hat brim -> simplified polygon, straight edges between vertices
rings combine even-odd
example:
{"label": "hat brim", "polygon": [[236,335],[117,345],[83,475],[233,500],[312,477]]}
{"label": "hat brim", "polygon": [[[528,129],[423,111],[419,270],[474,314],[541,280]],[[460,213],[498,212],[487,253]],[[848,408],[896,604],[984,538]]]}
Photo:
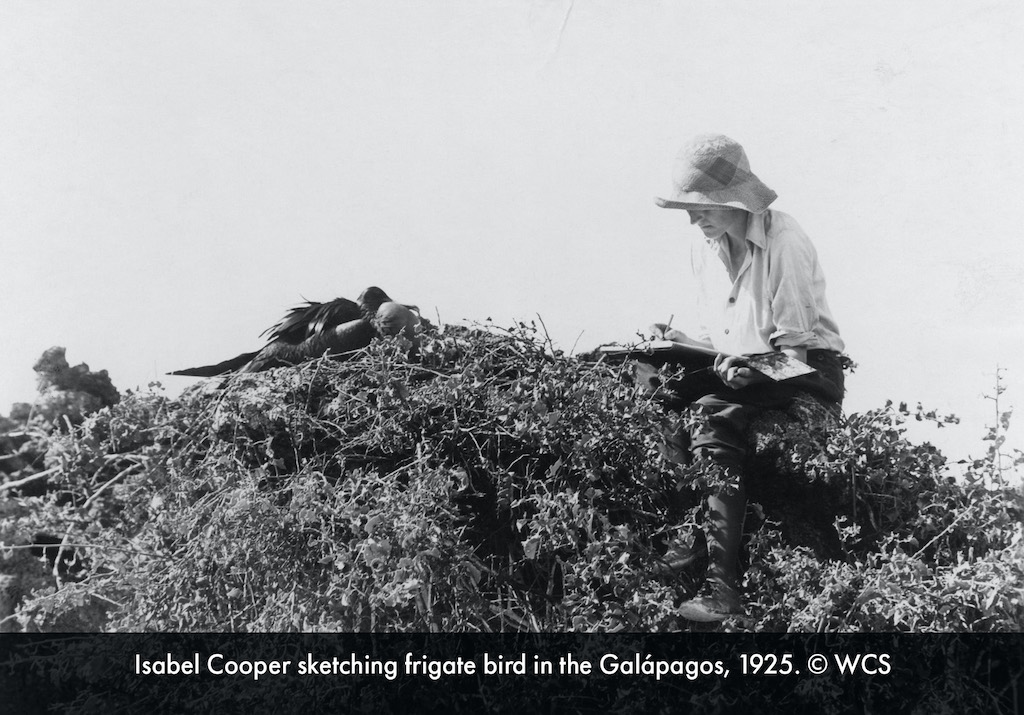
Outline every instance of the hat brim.
{"label": "hat brim", "polygon": [[723,203],[708,201],[710,200],[701,201],[666,199],[659,197],[655,197],[655,202],[659,207],[673,209],[699,210],[716,209],[742,209],[752,213],[759,213],[768,207],[764,207],[759,210],[754,210],[744,203],[737,201]]}
{"label": "hat brim", "polygon": [[746,180],[737,185],[726,187],[719,191],[678,191],[669,198],[655,197],[655,203],[663,208],[700,210],[705,209],[742,209],[755,214],[763,213],[777,197],[776,193],[757,179],[753,174],[748,174]]}

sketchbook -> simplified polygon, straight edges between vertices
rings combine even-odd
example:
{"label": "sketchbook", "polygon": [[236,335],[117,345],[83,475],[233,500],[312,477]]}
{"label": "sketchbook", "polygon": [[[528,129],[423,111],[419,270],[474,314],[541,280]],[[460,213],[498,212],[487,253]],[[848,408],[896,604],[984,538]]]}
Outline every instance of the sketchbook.
{"label": "sketchbook", "polygon": [[[600,347],[598,351],[610,357],[631,358],[652,357],[664,362],[678,362],[687,365],[711,366],[715,357],[721,353],[715,349],[663,340],[651,340],[631,346],[608,345]],[[767,353],[741,356],[744,364],[754,369],[775,381],[780,381],[815,373],[814,368],[781,352]]]}

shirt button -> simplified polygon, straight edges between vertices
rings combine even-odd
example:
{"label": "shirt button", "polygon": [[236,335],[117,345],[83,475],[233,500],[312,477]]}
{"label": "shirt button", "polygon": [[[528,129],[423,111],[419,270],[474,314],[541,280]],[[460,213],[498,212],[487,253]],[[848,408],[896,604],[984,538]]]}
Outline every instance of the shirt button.
{"label": "shirt button", "polygon": [[729,303],[734,303],[736,302],[736,298],[734,297],[730,297],[729,299]]}
{"label": "shirt button", "polygon": [[724,332],[725,334],[729,334],[729,329],[725,329]]}

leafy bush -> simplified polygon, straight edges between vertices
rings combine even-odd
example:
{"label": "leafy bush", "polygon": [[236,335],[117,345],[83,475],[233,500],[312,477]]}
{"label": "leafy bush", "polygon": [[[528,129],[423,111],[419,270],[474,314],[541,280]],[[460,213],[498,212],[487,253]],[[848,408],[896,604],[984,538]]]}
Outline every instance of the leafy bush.
{"label": "leafy bush", "polygon": [[[635,386],[628,368],[558,354],[527,324],[508,331],[456,329],[423,336],[413,358],[404,340],[378,341],[345,362],[323,360],[198,386],[172,401],[156,393],[132,394],[89,417],[70,433],[53,435],[47,462],[56,469],[48,496],[27,498],[5,533],[39,529],[61,534],[87,554],[86,571],[72,584],[39,588],[17,614],[25,629],[221,631],[365,630],[382,631],[659,631],[691,628],[674,613],[695,584],[661,580],[654,565],[670,528],[700,522],[702,474],[665,458],[664,437],[679,419]],[[1003,631],[1024,629],[1022,493],[975,465],[972,480],[957,482],[944,476],[944,458],[930,445],[912,445],[902,437],[900,412],[889,407],[844,419],[827,430],[794,419],[762,434],[761,454],[773,454],[807,485],[823,484],[841,516],[843,559],[828,560],[783,537],[780,526],[751,506],[745,582],[751,619],[730,621],[725,628],[758,631]]]}

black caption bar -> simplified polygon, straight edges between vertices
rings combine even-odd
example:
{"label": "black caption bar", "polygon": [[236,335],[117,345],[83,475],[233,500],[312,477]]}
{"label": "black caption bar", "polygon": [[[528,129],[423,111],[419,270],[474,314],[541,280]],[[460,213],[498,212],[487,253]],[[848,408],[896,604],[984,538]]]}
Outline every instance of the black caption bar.
{"label": "black caption bar", "polygon": [[758,712],[792,707],[794,712],[1019,712],[1024,698],[1024,634],[697,634],[666,635],[466,634],[348,634],[310,635],[164,634],[0,635],[0,690],[5,696],[4,711],[100,710],[107,715],[120,712],[232,712],[265,710],[267,703],[287,703],[287,710],[440,712],[535,711],[556,713],[650,712],[709,709]]}

